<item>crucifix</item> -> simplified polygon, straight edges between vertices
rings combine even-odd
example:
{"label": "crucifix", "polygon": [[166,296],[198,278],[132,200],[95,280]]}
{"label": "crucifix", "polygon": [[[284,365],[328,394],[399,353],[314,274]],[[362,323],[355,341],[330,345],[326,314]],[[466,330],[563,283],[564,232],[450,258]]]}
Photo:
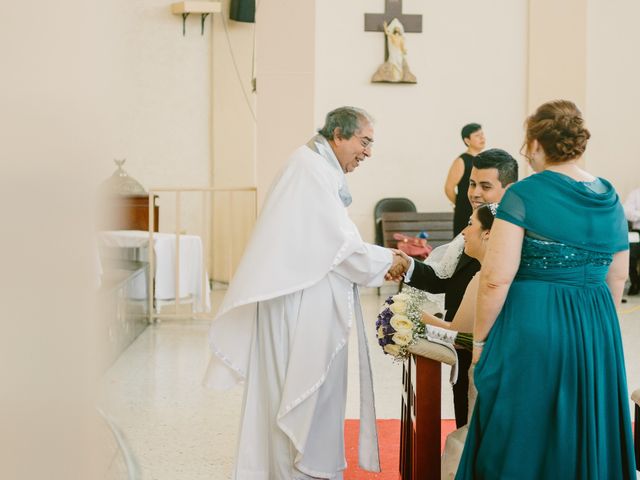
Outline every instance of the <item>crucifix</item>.
{"label": "crucifix", "polygon": [[385,12],[381,14],[371,13],[365,13],[365,31],[371,31],[384,32],[384,21],[388,24],[395,18],[404,25],[404,31],[410,33],[417,33],[422,32],[422,15],[414,14],[402,14],[402,0],[385,0]]}
{"label": "crucifix", "polygon": [[380,32],[385,32],[385,52],[384,63],[379,67],[370,80],[374,83],[417,83],[417,79],[410,69],[406,59],[407,51],[404,34],[408,32],[416,33],[422,31],[422,15],[416,14],[402,14],[402,0],[385,0],[385,12],[381,14],[365,13],[365,31]]}

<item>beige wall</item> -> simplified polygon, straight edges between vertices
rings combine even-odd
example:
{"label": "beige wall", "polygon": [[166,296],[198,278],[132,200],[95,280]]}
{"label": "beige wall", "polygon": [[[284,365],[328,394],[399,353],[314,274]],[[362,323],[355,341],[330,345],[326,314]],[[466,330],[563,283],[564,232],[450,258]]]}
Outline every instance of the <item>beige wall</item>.
{"label": "beige wall", "polygon": [[609,179],[617,188],[623,199],[634,188],[640,186],[640,156],[635,145],[638,134],[640,103],[640,65],[637,61],[640,42],[640,31],[637,26],[637,20],[640,16],[640,3],[634,0],[619,0],[608,2],[597,0],[584,0],[588,3],[586,109],[586,120],[592,135],[588,149],[588,166],[593,173]]}
{"label": "beige wall", "polygon": [[291,152],[312,135],[314,126],[314,101],[316,61],[315,46],[317,29],[321,29],[321,22],[316,18],[315,1],[286,0],[288,1],[264,3],[257,13],[257,59],[258,89],[257,108],[258,118],[257,141],[257,182],[259,203],[261,203],[275,175],[283,166]]}
{"label": "beige wall", "polygon": [[640,168],[634,158],[637,110],[640,106],[640,94],[637,87],[640,81],[640,68],[634,60],[637,55],[636,47],[640,42],[640,35],[633,20],[640,15],[640,3],[630,0],[604,2],[597,0],[571,0],[563,3],[550,0],[530,0],[529,39],[529,84],[528,107],[529,113],[546,100],[565,98],[575,101],[583,111],[587,125],[592,134],[584,161],[588,170],[611,181],[624,199],[631,189],[640,185]]}
{"label": "beige wall", "polygon": [[[640,35],[633,21],[640,15],[640,5],[633,0],[573,0],[559,4],[550,0],[514,0],[445,2],[404,0],[404,12],[423,14],[423,33],[407,33],[408,61],[419,82],[416,86],[370,84],[370,77],[383,59],[384,41],[383,33],[363,32],[363,13],[382,11],[385,2],[298,1],[260,2],[257,25],[228,21],[228,41],[219,14],[207,20],[205,35],[201,37],[198,15],[187,18],[187,35],[183,38],[181,17],[169,13],[169,4],[158,0],[115,1],[91,4],[93,22],[80,20],[86,13],[82,4],[73,10],[80,14],[75,20],[57,11],[47,13],[47,22],[38,12],[14,12],[4,18],[30,18],[24,22],[6,22],[3,31],[6,57],[20,66],[4,71],[3,117],[11,119],[3,129],[8,158],[31,152],[36,170],[55,166],[73,151],[81,151],[85,166],[96,182],[114,171],[113,158],[127,157],[126,169],[147,187],[161,185],[213,185],[221,187],[258,184],[261,199],[290,152],[319,128],[328,109],[344,104],[362,105],[377,118],[374,156],[349,177],[354,200],[350,212],[366,239],[373,239],[372,209],[379,197],[406,196],[415,201],[420,210],[445,210],[449,207],[441,188],[451,160],[463,150],[458,131],[468,120],[483,123],[490,147],[503,147],[516,156],[521,141],[524,116],[543,100],[567,95],[581,105],[593,135],[588,152],[588,168],[611,179],[623,196],[638,183],[638,162],[633,158],[640,69],[635,60]],[[185,231],[201,234],[201,201],[195,198],[184,200]],[[236,199],[240,228],[249,230],[253,214],[253,199]],[[172,197],[161,201],[161,227],[168,230],[174,217]],[[255,27],[258,95],[249,92]],[[214,214],[233,216],[223,199]],[[242,92],[243,87],[258,119],[256,124]],[[239,74],[235,72],[230,51],[234,52]],[[213,255],[227,263],[224,251]],[[218,231],[231,228],[225,221]]]}
{"label": "beige wall", "polygon": [[321,126],[325,112],[344,103],[364,107],[376,118],[375,146],[372,157],[348,177],[354,200],[349,212],[366,240],[373,240],[373,209],[376,201],[383,197],[402,196],[412,199],[420,211],[445,211],[451,209],[443,191],[445,177],[451,162],[465,149],[460,137],[461,126],[472,121],[481,123],[486,133],[488,147],[501,147],[516,156],[522,141],[522,124],[526,111],[527,2],[508,0],[481,2],[470,0],[447,2],[404,0],[403,5],[405,13],[423,13],[423,33],[406,33],[409,65],[418,79],[418,85],[371,84],[369,79],[384,58],[384,34],[364,31],[364,12],[382,11],[385,2],[344,2],[337,0],[317,1],[316,88],[315,126]]}
{"label": "beige wall", "polygon": [[[586,0],[568,0],[564,2],[556,2],[552,0],[529,0],[528,31],[528,66],[527,115],[532,113],[542,104],[553,99],[567,99],[573,101],[585,114],[587,67],[587,49],[586,40],[587,18],[587,7]],[[526,164],[524,174],[529,175],[533,170]],[[585,166],[588,154],[581,159],[581,164]]]}
{"label": "beige wall", "polygon": [[[251,87],[255,24],[239,22],[227,19],[223,22],[223,16],[215,13],[213,23],[213,69],[212,73],[213,119],[212,137],[213,149],[213,185],[217,187],[228,187],[255,185],[255,174],[256,96]],[[229,0],[223,0],[223,14],[228,16]]]}
{"label": "beige wall", "polygon": [[[213,144],[214,186],[219,187],[258,185],[258,203],[262,201],[276,173],[283,165],[293,148],[307,139],[313,128],[314,44],[315,21],[314,2],[289,2],[270,3],[256,12],[257,23],[253,25],[228,21],[226,35],[222,18],[216,18],[214,26],[213,115]],[[214,211],[213,240],[213,278],[226,282],[239,260],[255,218],[256,197],[244,194],[235,196],[232,203],[228,195],[219,195]],[[256,48],[257,95],[250,92],[254,31]],[[231,50],[234,55],[239,72],[235,72]],[[282,22],[282,18],[297,18],[295,22]],[[256,116],[255,120],[247,103],[251,105]],[[243,95],[242,87],[248,97],[248,102]],[[225,12],[229,1],[224,1]],[[230,238],[227,232],[234,232]]]}
{"label": "beige wall", "polygon": [[[107,95],[98,102],[108,122],[96,160],[96,169],[102,177],[112,173],[111,157],[128,157],[127,170],[145,185],[192,184],[226,186],[258,184],[261,198],[289,153],[319,127],[327,110],[344,103],[365,107],[377,118],[374,157],[349,178],[355,201],[350,210],[365,238],[373,239],[371,212],[378,198],[397,195],[412,198],[421,210],[449,209],[441,187],[451,160],[463,149],[458,129],[469,120],[483,123],[489,145],[505,148],[516,156],[522,137],[522,122],[527,112],[546,99],[567,96],[582,106],[593,135],[589,151],[589,169],[609,177],[625,195],[635,184],[632,140],[640,69],[632,61],[639,36],[633,24],[640,8],[633,0],[609,3],[592,0],[576,0],[560,5],[550,0],[504,0],[482,4],[467,0],[452,5],[414,0],[403,1],[405,12],[423,14],[423,33],[407,34],[408,60],[419,81],[417,85],[374,85],[368,81],[383,57],[384,35],[363,31],[363,12],[382,11],[383,1],[376,5],[340,1],[264,3],[258,12],[257,51],[258,97],[250,92],[254,25],[228,21],[228,41],[218,14],[200,37],[198,16],[187,19],[187,37],[181,37],[181,19],[168,13],[168,5],[151,0],[131,4],[118,0],[104,6],[108,41]],[[199,233],[199,201],[185,200],[186,230]],[[172,220],[172,200],[163,205],[163,227]],[[258,119],[257,127],[240,88],[244,88]],[[235,57],[240,79],[233,68],[231,49]],[[235,202],[250,209],[251,199]],[[252,224],[242,214],[241,225]],[[281,22],[285,15],[297,22]],[[214,255],[226,262],[224,252]]]}
{"label": "beige wall", "polygon": [[574,101],[580,108],[584,108],[586,96],[587,28],[587,0],[565,0],[560,2],[552,0],[529,0],[529,19],[528,26],[529,32],[528,55],[528,114],[533,111],[541,104],[552,99],[565,98]]}
{"label": "beige wall", "polygon": [[[211,47],[211,24],[207,22],[205,35],[201,37],[199,16],[193,15],[188,18],[186,36],[182,36],[182,18],[170,13],[170,2],[155,0],[142,0],[136,1],[114,0],[105,3],[102,22],[108,35],[108,46],[104,56],[108,69],[108,90],[100,103],[100,111],[105,115],[108,125],[102,133],[105,144],[94,152],[95,168],[101,177],[107,177],[115,169],[112,158],[127,158],[125,169],[146,187],[188,185],[208,186],[210,181]],[[183,229],[190,233],[202,233],[200,199],[193,196],[183,198]],[[172,195],[167,195],[160,198],[160,230],[172,230],[175,211]]]}
{"label": "beige wall", "polygon": [[[282,167],[293,148],[307,139],[313,130],[315,17],[314,2],[289,2],[270,3],[257,10],[255,25],[228,21],[226,34],[222,18],[216,18],[214,25],[213,116],[213,156],[214,186],[219,187],[258,185],[258,204],[262,201],[275,175]],[[213,278],[226,282],[239,260],[255,217],[256,198],[248,195],[236,195],[232,204],[228,195],[219,195],[214,211],[213,238]],[[255,66],[257,77],[257,95],[250,91],[254,33],[256,48]],[[297,18],[295,22],[282,22],[282,18]],[[224,1],[224,9],[226,13],[229,1]],[[233,66],[233,56],[239,71]],[[230,238],[227,232],[234,232]],[[243,93],[244,87],[248,102]]]}
{"label": "beige wall", "polygon": [[0,253],[0,287],[3,312],[0,375],[3,383],[0,401],[3,427],[0,433],[0,478],[46,478],[52,480],[98,477],[88,464],[98,458],[95,439],[90,436],[96,422],[93,385],[96,346],[93,328],[95,312],[91,304],[97,283],[96,262],[91,221],[95,159],[104,149],[104,96],[108,85],[105,79],[111,72],[100,53],[110,46],[105,40],[108,29],[102,22],[101,5],[97,2],[72,0],[62,5],[52,2],[4,2],[0,19],[0,57],[3,61],[0,94],[0,207],[3,237]]}
{"label": "beige wall", "polygon": [[[224,0],[223,4],[223,15],[214,15],[212,42],[213,53],[212,90],[212,104],[213,120],[211,133],[212,137],[212,181],[214,186],[220,188],[255,186],[256,180],[255,146],[256,142],[256,96],[251,87],[255,24],[236,22],[228,19],[229,0]],[[210,271],[212,278],[221,281],[228,281],[233,270],[239,259],[255,219],[255,195],[243,193],[234,194],[216,193],[212,213],[212,234],[210,247],[212,254],[212,265]],[[222,22],[224,14],[227,22]]]}
{"label": "beige wall", "polygon": [[[469,120],[483,123],[490,147],[503,147],[516,156],[522,140],[522,123],[527,113],[548,98],[570,97],[583,108],[594,135],[589,151],[589,165],[598,175],[607,161],[607,174],[625,193],[634,183],[624,162],[615,160],[632,152],[630,143],[634,101],[624,103],[625,98],[633,99],[637,75],[627,62],[617,76],[609,74],[622,68],[610,51],[621,51],[630,56],[635,41],[633,25],[616,29],[611,26],[618,13],[616,5],[606,6],[601,2],[577,0],[561,5],[549,1],[503,1],[480,5],[470,0],[453,5],[405,0],[404,12],[424,14],[422,34],[407,34],[408,60],[419,81],[417,85],[374,85],[368,81],[383,57],[384,35],[363,31],[363,12],[382,10],[382,1],[377,7],[334,0],[319,2],[287,2],[260,6],[257,26],[228,21],[226,35],[219,15],[214,20],[212,47],[213,58],[212,121],[213,182],[215,186],[258,185],[260,202],[291,150],[306,140],[321,124],[327,110],[343,104],[360,105],[377,117],[374,156],[349,178],[354,200],[350,212],[366,239],[373,239],[372,209],[377,199],[389,196],[406,196],[414,200],[420,210],[445,210],[450,208],[442,192],[442,184],[451,160],[462,151],[459,128]],[[235,200],[237,213],[233,216],[225,199],[220,201],[214,217],[221,221],[215,227],[217,232],[240,228],[234,241],[242,245],[254,214],[252,198]],[[214,238],[217,278],[226,279],[228,241]],[[622,104],[629,128],[612,129],[607,119],[619,111]],[[254,27],[256,38],[257,96],[250,91]],[[602,91],[615,92],[620,101],[615,110]],[[626,2],[624,18],[633,18],[638,7]],[[255,122],[242,91],[243,87],[257,118]],[[231,264],[237,263],[241,249],[235,249]],[[229,52],[233,51],[239,73],[235,71]],[[230,227],[231,217],[238,218],[240,226]],[[616,146],[604,141],[613,134]],[[299,19],[295,22],[281,22],[284,17]]]}

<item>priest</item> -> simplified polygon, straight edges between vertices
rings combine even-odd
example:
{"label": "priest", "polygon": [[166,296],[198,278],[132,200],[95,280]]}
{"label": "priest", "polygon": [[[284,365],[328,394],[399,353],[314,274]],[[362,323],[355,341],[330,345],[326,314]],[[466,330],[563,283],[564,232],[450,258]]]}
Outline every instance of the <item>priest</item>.
{"label": "priest", "polygon": [[357,286],[381,286],[387,272],[404,272],[409,263],[394,251],[363,242],[346,209],[352,200],[344,177],[371,155],[374,132],[371,118],[364,110],[343,106],[328,113],[324,126],[308,143],[295,150],[272,185],[244,255],[211,328],[209,338],[213,355],[204,382],[213,388],[226,388],[244,380],[245,388],[235,475],[237,480],[302,479],[340,479],[346,467],[343,430],[347,387],[347,350],[349,333],[354,323],[358,334],[358,350],[360,375],[360,413],[359,462],[362,469],[380,471],[371,371]]}

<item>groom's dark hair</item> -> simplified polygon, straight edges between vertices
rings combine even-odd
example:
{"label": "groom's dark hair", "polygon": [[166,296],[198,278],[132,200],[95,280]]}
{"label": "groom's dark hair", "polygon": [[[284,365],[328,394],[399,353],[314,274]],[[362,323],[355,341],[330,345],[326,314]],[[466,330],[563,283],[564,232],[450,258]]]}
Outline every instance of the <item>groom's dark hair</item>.
{"label": "groom's dark hair", "polygon": [[477,169],[485,169],[494,168],[498,170],[498,178],[503,187],[518,181],[518,165],[516,160],[507,152],[501,149],[494,148],[482,152],[473,158],[473,166]]}

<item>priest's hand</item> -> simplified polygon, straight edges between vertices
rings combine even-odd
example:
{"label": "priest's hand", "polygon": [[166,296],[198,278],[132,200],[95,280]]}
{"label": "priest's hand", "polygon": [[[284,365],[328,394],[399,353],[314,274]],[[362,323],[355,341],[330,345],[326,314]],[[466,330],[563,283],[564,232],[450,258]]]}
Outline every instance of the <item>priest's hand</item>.
{"label": "priest's hand", "polygon": [[391,249],[393,253],[393,261],[392,265],[385,276],[385,280],[400,281],[405,273],[406,273],[410,265],[410,261],[408,256],[405,253],[395,249]]}

